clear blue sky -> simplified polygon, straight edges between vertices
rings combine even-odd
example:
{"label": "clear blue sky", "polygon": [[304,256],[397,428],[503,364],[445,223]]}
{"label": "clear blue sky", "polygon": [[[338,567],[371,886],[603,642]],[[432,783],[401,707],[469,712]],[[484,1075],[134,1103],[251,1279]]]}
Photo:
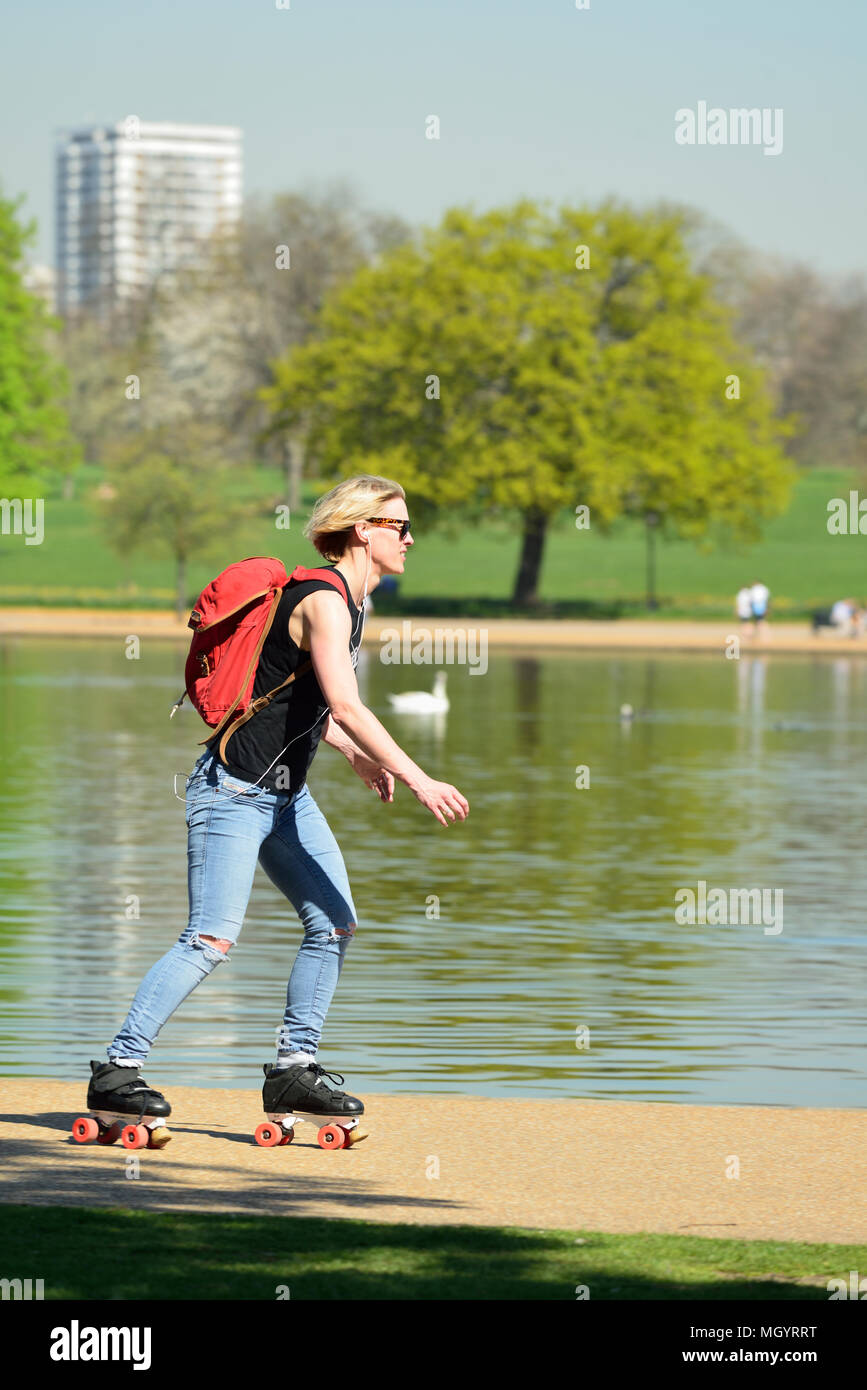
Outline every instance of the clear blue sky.
{"label": "clear blue sky", "polygon": [[[613,194],[641,205],[662,197],[698,205],[755,247],[834,273],[860,272],[864,264],[867,197],[863,140],[867,131],[867,3],[862,0],[596,0],[583,12],[569,0],[298,0],[282,11],[270,0],[150,0],[143,5],[93,0],[45,4],[0,1],[5,56],[0,104],[5,139],[0,157],[0,185],[5,196],[26,193],[25,210],[41,224],[32,259],[53,264],[53,145],[57,127],[136,115],[143,119],[238,124],[244,129],[245,193],[323,187],[337,177],[349,177],[366,205],[434,224],[449,205],[473,203],[479,210],[527,195],[560,203]],[[755,147],[678,146],[674,140],[674,112],[702,101],[723,107],[783,107],[784,151],[774,158]],[[424,119],[439,115],[443,135],[437,143],[424,139]]]}

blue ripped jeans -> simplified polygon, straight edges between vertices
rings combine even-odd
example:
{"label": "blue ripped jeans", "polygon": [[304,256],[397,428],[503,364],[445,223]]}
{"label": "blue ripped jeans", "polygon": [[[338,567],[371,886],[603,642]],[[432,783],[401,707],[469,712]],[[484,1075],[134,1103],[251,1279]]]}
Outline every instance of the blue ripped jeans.
{"label": "blue ripped jeans", "polygon": [[187,781],[189,923],[176,944],[147,972],[120,1030],[107,1049],[108,1057],[144,1063],[161,1028],[196,986],[227,957],[200,937],[237,942],[252,887],[257,861],[295,909],[305,930],[288,983],[285,1014],[278,1041],[278,1053],[316,1053],[325,1019],[357,920],[341,850],[306,784],[297,792],[273,791],[233,778],[211,751],[204,752]]}

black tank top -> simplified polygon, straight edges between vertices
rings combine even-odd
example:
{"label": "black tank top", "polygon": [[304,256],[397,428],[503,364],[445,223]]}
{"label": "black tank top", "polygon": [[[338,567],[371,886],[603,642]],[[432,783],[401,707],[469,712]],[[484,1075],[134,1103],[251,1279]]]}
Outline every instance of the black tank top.
{"label": "black tank top", "polygon": [[[274,697],[270,705],[261,710],[228,740],[225,765],[230,773],[242,780],[257,783],[273,791],[297,792],[303,786],[327,720],[327,704],[314,672],[312,667]],[[290,585],[285,588],[260,656],[252,697],[257,698],[277,686],[310,658],[310,653],[299,648],[289,635],[289,617],[296,606],[309,594],[322,590],[336,591],[328,581],[316,579]],[[352,623],[349,646],[353,666],[357,665],[361,633],[360,611],[353,601],[344,577],[334,566],[321,566],[336,573],[346,591]]]}

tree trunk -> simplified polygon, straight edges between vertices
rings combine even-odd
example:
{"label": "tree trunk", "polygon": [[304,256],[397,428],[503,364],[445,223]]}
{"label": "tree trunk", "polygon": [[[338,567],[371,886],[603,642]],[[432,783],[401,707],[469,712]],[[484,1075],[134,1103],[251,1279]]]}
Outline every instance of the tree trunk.
{"label": "tree trunk", "polygon": [[182,618],[186,615],[187,606],[186,579],[187,563],[185,555],[179,554],[176,557],[176,611],[178,618]]}
{"label": "tree trunk", "polygon": [[290,518],[300,508],[301,494],[301,482],[303,470],[303,449],[299,440],[293,437],[284,441],[284,456],[286,464],[286,476],[287,498],[290,511]]}
{"label": "tree trunk", "polygon": [[539,510],[532,508],[525,513],[521,555],[512,598],[513,605],[520,607],[534,604],[539,601],[537,591],[548,521],[548,516]]}
{"label": "tree trunk", "polygon": [[645,601],[647,609],[655,609],[659,606],[656,594],[656,528],[659,520],[655,513],[649,513],[645,516],[646,538],[646,596]]}

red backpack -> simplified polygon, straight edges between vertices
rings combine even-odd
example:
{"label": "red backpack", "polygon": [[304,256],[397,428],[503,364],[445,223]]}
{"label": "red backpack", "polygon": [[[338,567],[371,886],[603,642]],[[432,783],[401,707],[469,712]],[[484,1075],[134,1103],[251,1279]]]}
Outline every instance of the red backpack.
{"label": "red backpack", "polygon": [[214,732],[200,743],[208,744],[219,737],[219,757],[224,759],[226,743],[233,733],[269,703],[280,690],[313,667],[309,659],[277,687],[256,699],[251,699],[260,655],[286,585],[311,579],[322,579],[333,585],[348,603],[345,587],[333,570],[320,567],[309,569],[298,566],[288,576],[281,561],[268,557],[252,557],[227,567],[200,593],[187,624],[194,632],[185,667],[185,691],[172,709],[172,716],[187,694],[197,711]]}

